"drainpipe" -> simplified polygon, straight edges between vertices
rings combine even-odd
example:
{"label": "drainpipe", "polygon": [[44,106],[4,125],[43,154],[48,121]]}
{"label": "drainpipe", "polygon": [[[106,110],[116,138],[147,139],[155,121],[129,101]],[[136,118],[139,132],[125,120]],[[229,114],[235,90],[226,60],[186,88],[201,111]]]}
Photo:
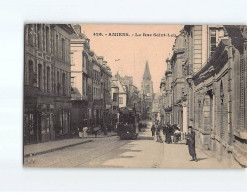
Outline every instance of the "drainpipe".
{"label": "drainpipe", "polygon": [[231,42],[231,38],[229,38],[228,55],[228,87],[228,134],[229,138],[228,143],[230,145],[232,145],[233,141],[232,122],[232,75],[232,67],[234,62],[233,61],[233,47]]}

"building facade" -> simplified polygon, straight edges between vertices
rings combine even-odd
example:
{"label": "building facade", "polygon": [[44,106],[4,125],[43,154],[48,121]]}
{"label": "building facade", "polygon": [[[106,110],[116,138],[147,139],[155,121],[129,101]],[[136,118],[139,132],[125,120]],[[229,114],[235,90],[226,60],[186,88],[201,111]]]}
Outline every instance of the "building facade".
{"label": "building facade", "polygon": [[89,95],[90,88],[88,87],[89,73],[88,74],[90,64],[89,63],[89,53],[90,49],[89,40],[81,31],[81,25],[73,25],[74,28],[77,34],[72,35],[71,38],[71,94],[72,109],[71,118],[71,126],[73,131],[76,131],[84,126],[90,125],[88,118],[89,114],[88,107],[88,103],[91,99],[92,102],[92,96]]}
{"label": "building facade", "polygon": [[[247,58],[246,53],[246,46],[247,30],[246,26],[224,26],[224,38],[220,39],[218,44],[205,65],[193,77],[195,88],[195,106],[197,117],[195,115],[195,125],[201,132],[200,134],[200,143],[205,147],[213,151],[215,155],[220,161],[231,164],[234,159],[241,165],[246,166],[247,162],[246,142],[247,138],[246,129],[247,129],[246,122],[246,98],[246,62]],[[201,135],[203,132],[204,136]]]}
{"label": "building facade", "polygon": [[108,130],[110,129],[109,127],[111,124],[112,113],[111,112],[112,107],[111,100],[111,81],[112,75],[110,67],[107,65],[107,61],[104,61],[104,58],[100,56],[101,57],[97,57],[99,62],[101,66],[101,90],[103,103],[102,106],[102,114],[103,126],[108,128]]}
{"label": "building facade", "polygon": [[107,63],[102,56],[97,56],[90,48],[90,40],[81,31],[81,25],[73,25],[74,28],[77,34],[72,35],[71,44],[71,58],[72,64],[71,73],[72,107],[72,126],[75,131],[85,126],[91,127],[90,129],[94,128],[98,128],[110,123],[111,119],[111,88],[110,83],[111,75],[111,71]]}
{"label": "building facade", "polygon": [[112,118],[111,122],[112,126],[112,130],[115,131],[116,129],[117,120],[118,116],[119,104],[119,87],[117,82],[117,78],[114,76],[113,78],[112,76],[111,83],[111,93],[112,109]]}
{"label": "building facade", "polygon": [[74,33],[74,31],[71,25],[29,24],[25,25],[24,54],[24,144],[43,142],[70,135],[70,116],[71,104],[70,99],[71,95],[70,90],[70,35]]}
{"label": "building facade", "polygon": [[184,64],[186,60],[185,55],[185,40],[184,31],[182,30],[178,36],[176,38],[173,48],[173,54],[170,61],[172,74],[172,81],[171,85],[173,96],[172,101],[173,99],[172,106],[172,123],[174,124],[178,124],[183,132],[186,132],[187,127],[186,122],[185,116],[187,115],[184,104],[185,88],[184,90],[185,79],[182,71],[183,69]]}
{"label": "building facade", "polygon": [[153,92],[153,84],[150,72],[149,67],[148,61],[146,61],[146,63],[145,68],[141,85],[141,89],[142,107],[142,113],[143,119],[151,119],[152,115],[152,110]]}
{"label": "building facade", "polygon": [[203,68],[203,67],[210,59],[214,53],[217,47],[220,42],[220,40],[224,38],[224,31],[223,26],[207,25],[196,25],[192,26],[187,24],[184,28],[184,30],[186,45],[185,43],[186,51],[185,49],[186,60],[183,67],[183,74],[186,81],[184,87],[185,92],[184,103],[184,107],[187,113],[185,117],[186,121],[184,125],[193,125],[197,133],[198,140],[206,149],[208,146],[207,141],[209,138],[209,132],[210,127],[204,127],[201,120],[202,116],[201,114],[202,107],[200,95],[202,97],[201,93],[194,93],[199,90],[197,90],[193,82],[193,75],[194,75]]}
{"label": "building facade", "polygon": [[173,49],[173,54],[171,60],[171,72],[167,66],[168,73],[162,79],[160,87],[161,91],[161,100],[164,111],[161,107],[161,115],[164,114],[164,121],[166,121],[166,109],[170,107],[168,105],[169,99],[165,90],[169,90],[168,83],[168,75],[172,77],[171,87],[172,95],[172,124],[179,124],[185,134],[189,125],[193,126],[196,133],[196,143],[204,149],[209,150],[223,163],[230,163],[229,165],[236,161],[243,166],[247,166],[246,143],[246,97],[246,71],[245,67],[246,59],[246,37],[247,31],[245,26],[200,25],[185,25],[176,39]]}
{"label": "building facade", "polygon": [[172,81],[172,72],[170,60],[168,57],[166,60],[167,68],[163,77],[161,80],[160,87],[160,111],[161,123],[163,124],[167,124],[167,123],[171,124],[172,122],[172,104],[173,100]]}

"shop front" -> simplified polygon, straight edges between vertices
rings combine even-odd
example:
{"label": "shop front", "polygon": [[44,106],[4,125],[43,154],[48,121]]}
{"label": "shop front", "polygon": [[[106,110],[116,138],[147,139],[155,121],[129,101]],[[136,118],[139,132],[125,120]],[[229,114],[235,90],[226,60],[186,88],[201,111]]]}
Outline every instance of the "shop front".
{"label": "shop front", "polygon": [[71,110],[72,106],[70,102],[56,102],[55,107],[55,138],[56,140],[61,139],[67,138],[71,137],[71,130],[70,126],[71,120]]}
{"label": "shop front", "polygon": [[24,138],[24,145],[28,144],[32,144],[36,143],[45,142],[50,140],[54,140],[54,108],[53,99],[48,97],[37,98],[37,97],[26,96],[24,100],[24,114],[23,118]]}
{"label": "shop front", "polygon": [[38,142],[37,119],[38,110],[37,109],[37,104],[35,103],[31,104],[25,104],[24,109],[23,127],[24,133],[24,141],[23,139],[24,145],[29,144],[36,143]]}

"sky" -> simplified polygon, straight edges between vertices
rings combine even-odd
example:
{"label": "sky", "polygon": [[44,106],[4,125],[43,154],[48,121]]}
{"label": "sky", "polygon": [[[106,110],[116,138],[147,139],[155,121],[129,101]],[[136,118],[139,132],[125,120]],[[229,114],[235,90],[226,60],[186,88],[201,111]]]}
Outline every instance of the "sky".
{"label": "sky", "polygon": [[[133,76],[134,84],[140,89],[146,61],[148,61],[153,84],[154,93],[159,91],[160,82],[166,69],[166,59],[172,55],[172,48],[176,37],[170,35],[172,34],[178,35],[183,26],[184,25],[141,25],[133,24],[129,25],[123,24],[81,24],[82,30],[90,40],[90,49],[94,51],[97,56],[103,56],[109,67],[110,67],[114,76],[118,70],[121,76]],[[131,36],[109,36],[109,33],[127,33]],[[154,36],[154,33],[159,34],[165,34],[165,36],[161,37]],[[153,35],[151,36],[143,36],[143,33]],[[142,36],[135,36],[135,33]],[[99,36],[100,32],[104,36]]]}

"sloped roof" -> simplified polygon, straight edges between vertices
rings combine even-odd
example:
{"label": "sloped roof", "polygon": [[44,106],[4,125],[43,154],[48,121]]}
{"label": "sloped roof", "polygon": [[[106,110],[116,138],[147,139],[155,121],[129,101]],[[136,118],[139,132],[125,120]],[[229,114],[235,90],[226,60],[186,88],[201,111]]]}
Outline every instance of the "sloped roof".
{"label": "sloped roof", "polygon": [[148,61],[146,61],[145,70],[144,69],[143,79],[146,79],[151,80],[151,74],[150,73]]}

